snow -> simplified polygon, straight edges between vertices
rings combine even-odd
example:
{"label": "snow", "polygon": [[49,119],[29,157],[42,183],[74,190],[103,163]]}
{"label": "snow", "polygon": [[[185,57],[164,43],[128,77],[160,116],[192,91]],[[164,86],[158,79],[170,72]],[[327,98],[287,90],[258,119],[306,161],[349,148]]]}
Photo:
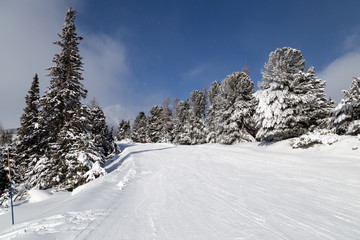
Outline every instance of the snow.
{"label": "snow", "polygon": [[271,144],[245,143],[229,146],[210,144],[191,146],[179,146],[168,144],[134,144],[130,142],[121,144],[122,154],[106,162],[106,175],[79,187],[72,192],[55,192],[31,191],[29,201],[15,202],[15,225],[11,226],[11,214],[8,209],[0,209],[0,239],[129,239],[133,240],[154,239],[277,239],[360,239],[360,165],[359,150],[352,150],[354,146],[360,146],[358,137],[341,137],[331,145],[317,145],[308,149],[291,149],[289,140]]}
{"label": "snow", "polygon": [[50,198],[52,194],[47,191],[41,190],[33,189],[28,192],[29,197],[28,197],[29,202],[40,202],[46,200]]}

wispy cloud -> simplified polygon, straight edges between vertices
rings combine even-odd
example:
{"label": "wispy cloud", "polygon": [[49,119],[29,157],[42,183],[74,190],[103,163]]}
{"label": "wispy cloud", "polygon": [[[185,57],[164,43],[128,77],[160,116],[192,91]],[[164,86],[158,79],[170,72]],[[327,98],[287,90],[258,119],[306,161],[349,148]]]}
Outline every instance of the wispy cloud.
{"label": "wispy cloud", "polygon": [[184,74],[184,77],[187,79],[194,79],[199,76],[206,71],[208,67],[206,66],[208,65],[201,65],[197,66],[191,69]]}
{"label": "wispy cloud", "polygon": [[342,90],[347,90],[352,82],[352,77],[356,77],[360,76],[360,49],[351,52],[346,54],[336,59],[332,62],[322,71],[317,75],[322,79],[326,81],[326,93],[328,97],[330,97],[337,103],[343,98]]}
{"label": "wispy cloud", "polygon": [[[50,78],[46,76],[48,72],[44,69],[52,65],[54,54],[59,52],[60,48],[52,43],[58,39],[57,33],[60,33],[64,22],[64,15],[68,6],[68,1],[64,0],[52,1],[34,0],[30,1],[26,0],[1,0],[0,5],[0,28],[2,32],[0,40],[1,51],[0,58],[1,85],[0,90],[0,120],[5,128],[14,128],[20,125],[19,120],[25,106],[25,96],[30,86],[34,74],[39,73],[41,94],[48,88]],[[126,57],[126,48],[120,41],[106,34],[97,34],[82,32],[80,26],[76,29],[84,39],[80,45],[80,54],[83,58],[84,68],[84,86],[89,90],[88,99],[96,97],[102,107],[117,103],[120,96],[126,95],[126,77],[130,72]],[[79,1],[71,4],[76,9],[86,3]]]}
{"label": "wispy cloud", "polygon": [[[119,100],[119,95],[126,93],[127,77],[130,71],[126,57],[126,48],[121,42],[105,34],[84,34],[84,38],[81,49],[81,55],[83,56],[84,66],[84,79],[85,77],[84,86],[88,89],[90,98],[96,96],[102,106],[110,105]],[[114,91],[114,89],[118,89],[118,91]]]}

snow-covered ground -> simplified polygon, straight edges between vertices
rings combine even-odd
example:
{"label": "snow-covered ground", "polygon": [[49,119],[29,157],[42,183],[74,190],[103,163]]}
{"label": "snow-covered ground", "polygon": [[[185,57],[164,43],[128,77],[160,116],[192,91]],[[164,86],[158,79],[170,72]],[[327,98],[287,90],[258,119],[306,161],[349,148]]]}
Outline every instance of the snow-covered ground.
{"label": "snow-covered ground", "polygon": [[318,146],[308,149],[290,149],[288,140],[268,145],[256,143],[246,143],[230,146],[211,144],[192,146],[178,146],[167,144],[134,144],[122,145],[125,150],[105,167],[108,174],[76,189],[71,193],[56,193],[37,191],[31,191],[29,201],[15,204],[15,225],[11,226],[11,216],[8,209],[0,209],[0,239],[128,239],[133,240],[156,239],[223,239],[300,239],[360,239],[360,150],[356,149],[360,142],[356,137],[341,137],[339,141],[330,146]]}

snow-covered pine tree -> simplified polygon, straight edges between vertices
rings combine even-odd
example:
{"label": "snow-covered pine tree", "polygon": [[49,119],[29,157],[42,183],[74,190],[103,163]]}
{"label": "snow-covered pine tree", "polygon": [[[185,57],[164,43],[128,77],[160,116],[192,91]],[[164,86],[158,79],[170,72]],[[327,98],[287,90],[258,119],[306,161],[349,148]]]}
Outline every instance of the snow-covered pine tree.
{"label": "snow-covered pine tree", "polygon": [[78,45],[82,37],[77,36],[75,24],[76,10],[75,12],[70,6],[67,12],[66,12],[64,25],[61,34],[58,34],[60,40],[53,43],[61,47],[61,52],[55,55],[53,59],[54,66],[47,68],[51,71],[49,75],[51,78],[50,85],[44,96],[41,100],[42,110],[42,118],[43,122],[42,127],[48,137],[48,142],[56,142],[57,136],[65,125],[68,122],[72,121],[73,115],[81,111],[81,99],[86,99],[87,91],[83,86],[81,82],[83,79],[82,75],[83,67],[82,58],[79,53]]}
{"label": "snow-covered pine tree", "polygon": [[171,99],[169,96],[167,99],[165,99],[162,105],[163,111],[163,124],[164,126],[162,130],[162,138],[161,142],[169,143],[173,141],[173,133],[174,125],[173,118],[173,114],[170,107]]}
{"label": "snow-covered pine tree", "polygon": [[164,136],[163,137],[164,121],[164,111],[161,105],[154,105],[150,110],[150,115],[148,118],[148,125],[147,129],[148,131],[148,135],[147,133],[150,142],[154,143],[161,142]]}
{"label": "snow-covered pine tree", "polygon": [[221,115],[219,99],[220,97],[220,83],[216,81],[214,81],[211,85],[209,90],[208,93],[210,105],[208,111],[208,116],[207,120],[208,132],[207,139],[206,139],[208,143],[215,143],[217,138],[217,134],[218,128],[220,126],[219,117],[220,113]]}
{"label": "snow-covered pine tree", "polygon": [[360,133],[360,77],[354,77],[354,78],[348,90],[343,90],[344,97],[334,110],[333,123],[337,134],[346,134],[355,135]]}
{"label": "snow-covered pine tree", "polygon": [[15,144],[16,150],[16,161],[19,169],[19,173],[21,177],[22,181],[26,181],[28,174],[34,167],[39,158],[43,153],[43,151],[39,142],[39,138],[40,134],[39,129],[39,99],[40,101],[39,82],[38,76],[39,75],[35,74],[29,91],[25,98],[26,102],[26,106],[23,114],[20,119],[20,123],[21,125],[17,132],[17,140]]}
{"label": "snow-covered pine tree", "polygon": [[89,119],[95,115],[87,106],[82,104],[81,100],[86,98],[87,92],[81,82],[83,80],[82,73],[83,69],[82,58],[79,53],[78,45],[82,37],[78,36],[76,32],[75,22],[76,11],[72,11],[71,6],[66,13],[65,18],[65,23],[62,30],[62,34],[59,34],[60,40],[53,43],[61,47],[61,52],[55,55],[53,61],[55,65],[48,68],[51,78],[50,85],[43,98],[40,100],[42,108],[40,115],[40,137],[46,154],[38,161],[31,175],[30,182],[33,186],[44,189],[52,187],[62,189],[71,190],[84,182],[92,179],[99,175],[106,174],[100,166],[103,160],[104,154],[111,151],[104,146],[103,137],[108,138],[109,133],[102,129],[107,135],[102,137],[99,144],[95,138],[92,129],[93,123],[89,124]]}
{"label": "snow-covered pine tree", "polygon": [[120,140],[126,139],[130,139],[131,137],[131,130],[130,121],[121,120],[120,124],[119,122],[117,137],[117,140],[122,141]]}
{"label": "snow-covered pine tree", "polygon": [[334,102],[326,98],[325,89],[326,82],[321,80],[315,76],[315,71],[314,67],[310,67],[304,71],[299,71],[296,75],[291,87],[294,89],[294,93],[298,95],[299,98],[301,98],[301,103],[298,107],[300,112],[302,112],[302,115],[306,116],[305,122],[302,123],[305,129],[312,131],[316,129],[331,129],[331,119],[334,108]]}
{"label": "snow-covered pine tree", "polygon": [[146,143],[147,139],[147,119],[144,112],[139,112],[138,116],[135,119],[133,123],[131,137],[134,142],[145,143]]}
{"label": "snow-covered pine tree", "polygon": [[191,140],[191,136],[190,113],[190,104],[186,101],[181,101],[177,104],[176,109],[176,117],[174,121],[174,143],[184,145],[190,145],[192,141]]}
{"label": "snow-covered pine tree", "polygon": [[255,119],[258,130],[256,138],[262,141],[275,141],[298,136],[308,131],[311,124],[320,124],[321,120],[327,115],[326,110],[322,110],[318,111],[322,106],[331,107],[331,102],[324,99],[323,89],[324,83],[314,77],[314,72],[313,68],[304,71],[305,67],[305,60],[299,50],[287,47],[276,50],[270,54],[268,63],[265,64],[265,71],[262,72],[263,76],[263,80],[260,86],[260,90],[255,94],[258,101],[258,105],[256,109]]}
{"label": "snow-covered pine tree", "polygon": [[96,102],[93,98],[90,105],[89,110],[88,125],[91,131],[91,134],[95,142],[95,146],[97,146],[100,150],[100,151],[105,157],[111,154],[115,151],[116,151],[116,145],[114,144],[114,140],[112,135],[112,131],[108,126],[106,122],[106,118],[104,112]]}
{"label": "snow-covered pine tree", "polygon": [[206,138],[207,130],[205,124],[206,99],[206,98],[204,93],[197,90],[196,90],[192,92],[191,91],[190,97],[188,100],[188,102],[190,106],[189,112],[189,116],[190,134],[191,144],[201,144],[206,142]]}
{"label": "snow-covered pine tree", "polygon": [[253,115],[255,111],[256,101],[253,95],[254,89],[254,85],[249,76],[244,72],[235,72],[232,74],[227,76],[221,83],[220,94],[218,97],[218,102],[220,113],[219,112],[217,122],[221,122],[217,129],[217,142],[225,144],[231,144],[241,142],[255,141],[254,137],[255,133],[255,128],[253,120]]}

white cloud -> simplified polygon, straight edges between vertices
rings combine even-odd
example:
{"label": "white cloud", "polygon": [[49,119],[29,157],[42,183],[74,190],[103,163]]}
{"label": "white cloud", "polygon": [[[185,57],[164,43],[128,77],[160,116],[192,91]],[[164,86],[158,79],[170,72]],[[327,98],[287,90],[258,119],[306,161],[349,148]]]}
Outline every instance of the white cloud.
{"label": "white cloud", "polygon": [[[84,77],[85,79],[84,84],[89,92],[89,98],[95,96],[99,101],[100,105],[109,105],[119,100],[119,95],[125,92],[126,85],[126,77],[129,73],[129,68],[126,59],[126,50],[122,43],[107,35],[103,34],[96,35],[94,34],[85,35],[80,49],[84,64]],[[119,92],[113,90],[119,88]]]}
{"label": "white cloud", "polygon": [[[64,15],[68,6],[67,0],[48,1],[40,0],[16,0],[0,0],[0,25],[1,33],[0,44],[1,48],[0,61],[1,82],[0,91],[0,121],[5,128],[12,128],[19,127],[19,120],[25,106],[25,97],[30,86],[34,74],[38,72],[40,83],[40,90],[42,94],[48,87],[50,78],[46,76],[49,72],[44,69],[52,65],[54,54],[59,52],[60,48],[52,43],[58,39],[57,33],[60,33],[64,22]],[[107,106],[119,102],[119,96],[126,99],[127,90],[125,86],[125,78],[130,71],[126,60],[126,50],[123,44],[110,36],[103,34],[91,34],[81,31],[81,26],[77,25],[77,32],[85,38],[80,44],[80,54],[83,58],[84,68],[84,85],[88,92],[88,101],[95,96],[101,106]],[[75,5],[71,3],[74,8],[81,12],[81,7],[84,3],[78,0]],[[126,116],[125,110],[121,112]]]}
{"label": "white cloud", "polygon": [[47,73],[44,69],[52,64],[53,55],[59,50],[51,43],[58,39],[57,33],[61,31],[65,12],[67,7],[64,1],[19,0],[15,1],[11,0],[2,0],[0,3],[0,25],[1,33],[0,44],[1,48],[0,61],[1,82],[0,91],[0,120],[3,124],[4,128],[13,128],[19,126],[19,119],[25,106],[25,96],[30,86],[34,74],[38,73],[40,80],[40,86],[42,93],[48,85]]}
{"label": "white cloud", "polygon": [[352,82],[352,77],[356,77],[360,76],[360,51],[359,49],[352,52],[346,54],[340,57],[332,62],[322,71],[317,75],[322,79],[326,81],[326,88],[325,90],[328,97],[330,97],[337,103],[343,98],[342,90],[347,90]]}

